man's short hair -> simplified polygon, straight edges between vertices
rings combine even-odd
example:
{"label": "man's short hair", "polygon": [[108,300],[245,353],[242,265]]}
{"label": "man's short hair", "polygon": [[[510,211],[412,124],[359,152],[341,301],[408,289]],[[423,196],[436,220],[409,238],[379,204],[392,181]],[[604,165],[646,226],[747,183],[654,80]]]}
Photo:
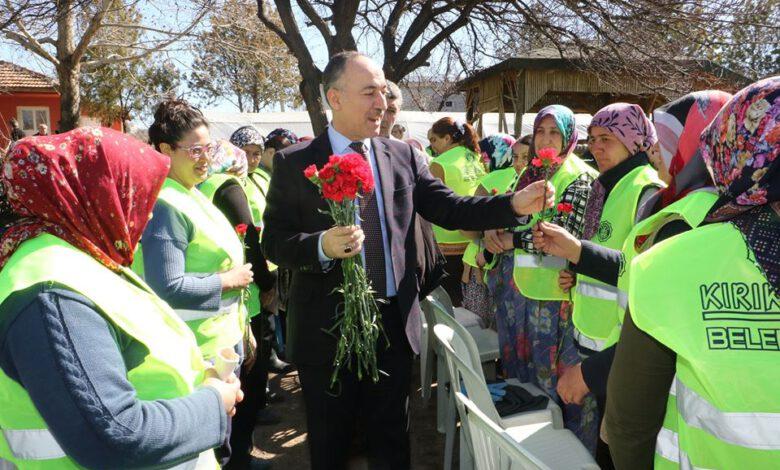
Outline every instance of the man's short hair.
{"label": "man's short hair", "polygon": [[336,54],[331,57],[323,72],[322,78],[323,92],[325,95],[327,101],[327,94],[330,89],[334,87],[335,83],[340,79],[349,61],[358,57],[364,57],[364,55],[356,51],[345,51]]}
{"label": "man's short hair", "polygon": [[388,101],[396,101],[398,105],[399,111],[403,103],[403,97],[402,92],[399,86],[394,82],[388,80],[386,81],[388,90],[387,97]]}

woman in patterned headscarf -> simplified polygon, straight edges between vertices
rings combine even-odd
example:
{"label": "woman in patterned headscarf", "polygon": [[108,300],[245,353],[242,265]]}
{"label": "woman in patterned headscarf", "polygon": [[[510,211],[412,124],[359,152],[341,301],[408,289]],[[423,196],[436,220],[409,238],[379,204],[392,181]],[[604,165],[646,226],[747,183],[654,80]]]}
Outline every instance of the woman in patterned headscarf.
{"label": "woman in patterned headscarf", "polygon": [[[570,306],[567,295],[558,286],[558,270],[565,265],[563,260],[545,256],[535,247],[531,228],[539,218],[533,217],[526,225],[495,231],[486,231],[484,238],[486,249],[497,257],[496,266],[497,275],[488,277],[488,287],[494,294],[495,312],[502,362],[506,375],[527,382],[534,383],[560,402],[556,390],[558,378],[566,369],[580,360],[573,337],[573,328],[569,318]],[[556,188],[556,204],[568,210],[555,212],[551,220],[579,238],[582,232],[585,207],[596,172],[573,153],[578,137],[573,112],[564,106],[554,105],[543,109],[536,115],[529,157],[533,158],[539,149],[554,148],[560,161],[549,169],[550,180]],[[595,452],[597,433],[597,415],[595,401],[589,398],[584,404],[563,404],[565,426],[572,430],[591,452]],[[545,177],[544,169],[530,165],[509,190],[517,190]]]}
{"label": "woman in patterned headscarf", "polygon": [[[780,113],[780,77],[771,77],[748,86],[733,97],[701,135],[699,150],[720,194],[700,227],[664,242],[635,258],[628,270],[630,278],[629,306],[608,385],[606,425],[612,454],[617,468],[651,468],[655,456],[656,465],[702,468],[773,468],[777,462],[777,418],[780,408],[776,386],[780,377],[776,365],[777,343],[764,333],[778,331],[780,280]],[[734,312],[728,316],[702,313],[701,289],[716,282],[718,286],[754,286],[751,295],[739,297],[739,289],[730,290],[737,295],[720,309]],[[716,350],[710,331],[724,331],[724,337]],[[657,279],[665,284],[663,295],[658,297]],[[674,377],[676,400],[668,399]],[[735,419],[742,419],[742,425],[733,424]]]}
{"label": "woman in patterned headscarf", "polygon": [[5,220],[15,220],[0,236],[0,429],[0,466],[14,468],[121,468],[168,468],[180,465],[203,468],[219,468],[211,450],[225,439],[229,415],[240,393],[238,381],[229,384],[213,378],[204,379],[203,361],[191,331],[161,299],[128,268],[170,166],[169,159],[152,148],[124,134],[109,129],[81,128],[63,134],[26,138],[17,142],[5,161],[0,179],[12,212]]}
{"label": "woman in patterned headscarf", "polygon": [[[666,239],[684,232],[701,221],[708,206],[706,201],[713,197],[706,192],[713,184],[698,150],[699,135],[732,95],[721,91],[707,90],[686,95],[654,111],[653,115],[659,141],[648,150],[648,158],[668,187],[655,190],[637,210],[637,220],[644,221],[632,229],[621,250],[608,248],[581,241],[548,224],[543,223],[534,240],[547,252],[572,260],[586,260],[577,264],[577,270],[598,278],[605,272],[615,272],[616,276],[604,276],[599,279],[619,287],[619,305],[628,282],[625,269],[620,269],[626,259]],[[590,392],[604,400],[608,377],[615,350],[614,345],[583,360],[580,366],[571,368],[559,381],[559,393],[576,402]],[[697,201],[674,204],[689,195]],[[617,337],[612,337],[609,342],[615,341]]]}

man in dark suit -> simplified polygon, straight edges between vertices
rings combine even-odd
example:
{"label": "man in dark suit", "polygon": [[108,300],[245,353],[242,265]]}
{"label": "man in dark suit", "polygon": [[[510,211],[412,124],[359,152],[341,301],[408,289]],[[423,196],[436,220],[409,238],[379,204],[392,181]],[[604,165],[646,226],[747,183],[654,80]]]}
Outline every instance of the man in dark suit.
{"label": "man in dark suit", "polygon": [[[356,419],[360,421],[368,443],[370,468],[404,469],[410,466],[408,431],[408,401],[413,355],[418,348],[420,323],[414,217],[416,212],[437,225],[452,229],[480,230],[518,225],[517,217],[539,211],[543,205],[552,206],[552,186],[548,186],[546,202],[543,183],[538,182],[517,193],[489,198],[460,198],[429,173],[424,156],[402,142],[377,137],[386,104],[386,83],[382,70],[372,60],[356,52],[345,52],[332,57],[322,76],[325,93],[334,115],[327,131],[310,142],[296,144],[276,154],[264,218],[262,248],[269,260],[293,271],[288,311],[288,358],[297,365],[304,395],[312,468],[337,469],[346,467]],[[342,282],[341,259],[361,255],[377,297],[388,300],[380,305],[381,318],[390,343],[380,340],[377,350],[378,366],[382,372],[377,384],[369,378],[358,379],[356,373],[343,368],[336,386],[329,388],[337,338],[326,331],[333,326],[341,296],[333,291]],[[362,153],[371,164],[377,190],[360,201],[361,226],[333,227],[332,218],[321,212],[328,208],[315,186],[303,176],[304,169],[312,163],[321,168],[331,154]]]}

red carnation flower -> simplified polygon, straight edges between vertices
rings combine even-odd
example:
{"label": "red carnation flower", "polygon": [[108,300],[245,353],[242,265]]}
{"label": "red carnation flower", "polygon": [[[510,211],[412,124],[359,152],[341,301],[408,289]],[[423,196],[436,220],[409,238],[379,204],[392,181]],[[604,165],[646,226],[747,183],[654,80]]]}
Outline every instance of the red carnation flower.
{"label": "red carnation flower", "polygon": [[312,180],[311,179],[317,175],[317,170],[316,165],[312,164],[311,163],[304,171],[304,176],[308,179]]}
{"label": "red carnation flower", "polygon": [[573,205],[569,203],[559,203],[557,206],[557,211],[561,213],[571,213],[573,210]]}
{"label": "red carnation flower", "polygon": [[241,224],[235,225],[235,230],[238,235],[243,237],[246,233],[248,228],[247,224]]}
{"label": "red carnation flower", "polygon": [[491,194],[496,195],[498,194],[498,190],[495,188],[494,187],[491,191]]}
{"label": "red carnation flower", "polygon": [[561,160],[557,153],[556,149],[550,148],[544,148],[536,152],[537,157],[532,160],[532,165],[538,167],[549,168],[556,164],[560,164]]}

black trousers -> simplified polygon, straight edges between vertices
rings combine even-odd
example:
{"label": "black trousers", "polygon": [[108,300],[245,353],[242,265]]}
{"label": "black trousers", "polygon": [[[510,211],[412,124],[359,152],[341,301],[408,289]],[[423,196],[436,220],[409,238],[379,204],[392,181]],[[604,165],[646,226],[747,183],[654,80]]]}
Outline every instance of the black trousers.
{"label": "black trousers", "polygon": [[450,296],[453,306],[456,307],[462,306],[462,283],[461,279],[463,272],[463,267],[462,254],[458,255],[453,255],[445,256],[446,264],[445,269],[448,275],[442,282],[441,285]]}
{"label": "black trousers", "polygon": [[267,405],[266,389],[268,380],[270,353],[270,342],[267,336],[268,330],[267,326],[268,318],[267,312],[262,312],[251,319],[250,325],[257,342],[256,361],[251,369],[243,368],[241,376],[241,388],[244,393],[244,400],[236,406],[236,414],[232,419],[232,432],[230,436],[230,445],[232,452],[228,468],[241,469],[246,468],[249,464],[252,447],[252,434],[254,430],[258,411]]}
{"label": "black trousers", "polygon": [[358,379],[354,371],[342,370],[339,383],[330,390],[332,365],[297,365],[305,402],[312,470],[339,470],[346,468],[356,423],[360,423],[361,432],[365,433],[368,449],[369,468],[401,470],[410,468],[410,448],[408,432],[408,402],[411,379],[413,354],[405,334],[400,313],[395,302],[380,307],[384,327],[389,340],[389,348],[382,339],[378,348],[378,367],[389,375],[380,374],[379,382],[375,383],[369,378]]}

